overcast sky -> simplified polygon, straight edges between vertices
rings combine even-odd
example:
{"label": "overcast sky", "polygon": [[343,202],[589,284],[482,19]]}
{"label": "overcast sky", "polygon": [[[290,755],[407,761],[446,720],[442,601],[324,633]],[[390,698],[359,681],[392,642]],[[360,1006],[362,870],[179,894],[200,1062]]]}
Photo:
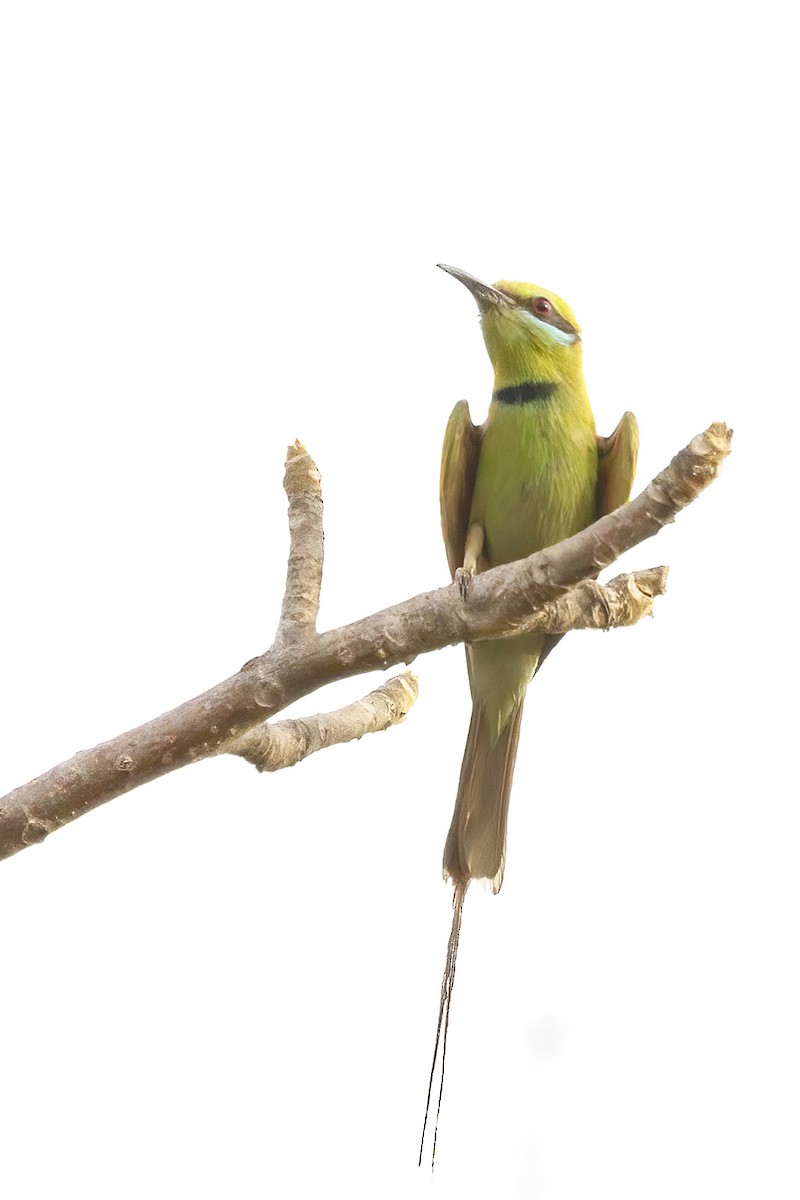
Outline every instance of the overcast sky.
{"label": "overcast sky", "polygon": [[[669,592],[641,628],[568,637],[528,695],[512,802],[505,883],[498,898],[473,888],[466,903],[435,1178],[415,1166],[451,906],[439,869],[470,711],[461,649],[419,659],[420,700],[404,725],[267,777],[232,759],[206,762],[117,800],[1,865],[0,1154],[7,1199],[315,1196],[655,1200],[798,1196],[798,841],[796,766],[797,240],[795,52],[779,4],[426,4],[50,3],[11,1],[0,26],[3,581],[0,793],[213,685],[270,644],[280,604],[287,542],[281,468],[287,442],[303,439],[322,470],[327,530],[321,627],[332,627],[447,581],[437,498],[440,443],[451,405],[465,396],[482,420],[492,381],[472,297],[434,264],[448,261],[485,279],[530,279],[566,297],[584,330],[586,380],[601,433],[632,408],[641,423],[640,487],[713,419],[735,427],[734,451],[717,483],[670,528],[623,559],[625,568],[670,564]],[[377,676],[328,688],[295,711],[330,709],[374,687]]]}

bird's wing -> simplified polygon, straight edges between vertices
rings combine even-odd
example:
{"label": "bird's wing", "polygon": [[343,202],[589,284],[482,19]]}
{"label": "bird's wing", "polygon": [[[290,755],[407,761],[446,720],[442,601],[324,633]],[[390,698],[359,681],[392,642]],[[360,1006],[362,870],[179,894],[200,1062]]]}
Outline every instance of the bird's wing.
{"label": "bird's wing", "polygon": [[598,436],[598,473],[596,497],[597,517],[607,515],[628,501],[633,483],[639,447],[639,433],[636,418],[631,412],[626,412],[612,434],[606,438]]}
{"label": "bird's wing", "polygon": [[[597,518],[606,515],[628,501],[632,487],[638,454],[639,440],[638,424],[633,413],[627,411],[612,434],[608,438],[597,436],[598,456],[598,474],[596,492],[596,510]],[[559,634],[547,636],[536,668],[537,672],[563,635]]]}
{"label": "bird's wing", "polygon": [[467,401],[460,401],[454,408],[447,425],[443,444],[440,479],[440,503],[442,530],[451,576],[463,565],[466,539],[483,433],[482,427],[472,424]]}

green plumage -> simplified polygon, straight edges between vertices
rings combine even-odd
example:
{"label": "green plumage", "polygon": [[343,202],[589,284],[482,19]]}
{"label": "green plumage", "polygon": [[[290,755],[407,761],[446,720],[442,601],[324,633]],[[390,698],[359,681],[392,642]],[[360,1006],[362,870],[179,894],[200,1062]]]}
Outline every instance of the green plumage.
{"label": "green plumage", "polygon": [[[571,535],[593,521],[597,470],[597,451],[592,414],[584,396],[572,394],[563,384],[548,399],[510,407],[493,403],[484,432],[469,524],[479,524],[485,532],[484,558],[488,567],[516,561]],[[476,644],[472,649],[472,693],[488,708],[491,737],[496,738],[509,718],[512,707],[523,699],[525,688],[536,667],[543,640],[541,636]]]}
{"label": "green plumage", "polygon": [[[569,537],[628,500],[636,462],[638,434],[635,418],[627,412],[610,438],[597,438],[582,374],[580,331],[568,306],[555,295],[530,284],[502,282],[490,287],[461,270],[444,267],[470,290],[480,308],[483,334],[495,374],[493,398],[485,424],[474,426],[466,402],[457,403],[448,423],[443,447],[440,492],[442,529],[450,569],[468,605],[469,579],[477,572],[520,559]],[[443,871],[454,883],[454,912],[441,991],[438,1023],[420,1151],[421,1162],[439,1048],[442,1043],[442,1073],[436,1112],[436,1129],[444,1079],[444,1056],[465,893],[472,879],[485,879],[498,892],[503,878],[508,808],[526,687],[541,661],[558,639],[550,635],[530,634],[477,644],[466,648],[473,707],[451,825],[444,848]]]}
{"label": "green plumage", "polygon": [[[448,425],[443,452],[441,488],[442,525],[451,571],[465,581],[471,573],[520,559],[573,535],[603,513],[606,495],[623,504],[630,492],[638,442],[635,419],[628,413],[611,439],[598,439],[583,380],[579,329],[568,306],[554,294],[530,284],[502,282],[489,288],[465,273],[447,268],[469,288],[480,306],[484,337],[495,371],[495,390],[487,421],[479,429],[472,425],[466,404],[457,405]],[[465,887],[471,878],[486,878],[497,892],[503,876],[507,814],[522,708],[527,687],[548,642],[546,635],[524,635],[518,638],[479,643],[466,649],[474,709],[461,772],[454,814],[444,853],[444,874]]]}

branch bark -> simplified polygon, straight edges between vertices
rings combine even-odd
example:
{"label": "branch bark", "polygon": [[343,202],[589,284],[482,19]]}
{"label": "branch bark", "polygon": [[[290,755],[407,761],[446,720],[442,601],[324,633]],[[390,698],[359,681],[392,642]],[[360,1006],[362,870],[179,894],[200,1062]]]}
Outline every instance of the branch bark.
{"label": "branch bark", "polygon": [[319,607],[323,564],[323,509],[319,471],[304,446],[297,440],[287,451],[284,480],[284,487],[289,502],[288,515],[290,545],[285,592],[275,644],[287,645],[314,634]]}
{"label": "branch bark", "polygon": [[417,596],[337,630],[315,634],[322,560],[321,494],[315,466],[299,443],[289,450],[286,481],[292,524],[287,590],[277,637],[271,649],[210,690],[136,729],[77,755],[0,799],[0,859],[43,840],[52,831],[114,797],[179,768],[223,752],[246,731],[328,682],[413,661],[416,656],[455,643],[511,635],[531,626],[557,632],[578,627],[605,628],[643,616],[664,581],[663,568],[619,579],[604,588],[591,578],[632,547],[655,534],[712,482],[730,448],[731,430],[716,423],[695,438],[633,501],[557,546],[475,577],[466,603],[454,584]]}
{"label": "branch bark", "polygon": [[542,632],[560,634],[580,629],[607,629],[632,625],[638,622],[642,617],[652,615],[654,598],[665,593],[668,569],[665,565],[615,577],[607,584],[603,585],[592,579],[584,581],[557,598],[546,602],[513,628],[502,633],[501,637],[510,637],[529,632]]}
{"label": "branch bark", "polygon": [[359,739],[366,733],[382,731],[403,720],[418,696],[418,680],[412,672],[407,672],[392,678],[360,700],[335,711],[310,717],[263,724],[249,730],[225,748],[226,752],[243,757],[260,771],[273,771],[294,765],[321,749]]}

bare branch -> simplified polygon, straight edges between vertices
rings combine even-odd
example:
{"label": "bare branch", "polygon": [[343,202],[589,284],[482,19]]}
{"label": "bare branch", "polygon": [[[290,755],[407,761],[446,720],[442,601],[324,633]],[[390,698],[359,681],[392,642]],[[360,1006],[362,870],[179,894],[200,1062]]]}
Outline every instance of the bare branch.
{"label": "bare branch", "polygon": [[284,597],[276,640],[276,644],[289,644],[314,633],[319,608],[323,563],[323,509],[320,474],[310,455],[298,440],[288,448],[284,479],[284,486],[289,503],[288,517],[290,536],[290,548]]}
{"label": "bare branch", "polygon": [[474,578],[470,590],[462,640],[480,640],[514,628],[540,603],[554,598],[579,581],[593,577],[634,546],[654,535],[702,492],[717,476],[723,460],[730,452],[732,432],[725,424],[715,423],[675,456],[670,464],[632,501],[555,546],[532,555],[521,562],[498,567]]}
{"label": "bare branch", "polygon": [[605,585],[592,580],[584,581],[557,598],[547,602],[518,624],[514,629],[503,633],[501,637],[511,637],[522,633],[539,631],[556,634],[582,629],[607,629],[633,625],[643,617],[652,615],[654,598],[665,593],[668,568],[661,566],[618,576]]}
{"label": "bare branch", "polygon": [[451,644],[479,641],[515,632],[538,606],[563,594],[580,581],[593,577],[625,552],[658,532],[715,480],[722,462],[729,453],[732,431],[722,424],[715,424],[694,439],[635,499],[567,540],[516,563],[499,566],[473,578],[467,601],[462,600],[456,583],[421,595],[330,632],[322,633],[291,662],[292,683],[303,690],[289,694],[284,691],[286,676],[270,651],[248,664],[257,680],[255,685],[264,705],[275,711],[333,678],[341,678],[412,661],[416,656]]}
{"label": "bare branch", "polygon": [[304,718],[263,724],[249,730],[226,748],[226,752],[243,757],[261,771],[273,771],[292,766],[322,748],[359,739],[366,733],[382,731],[403,721],[418,695],[418,680],[412,672],[407,672],[394,677],[361,699],[335,711]]}
{"label": "bare branch", "polygon": [[[134,730],[77,755],[0,799],[0,859],[44,839],[49,833],[104,802],[174,770],[224,751],[229,742],[298,699],[335,680],[414,661],[415,656],[452,644],[500,636],[516,630],[540,607],[559,598],[575,585],[594,576],[624,552],[657,532],[714,480],[730,448],[731,430],[717,423],[698,436],[634,500],[568,540],[517,563],[495,568],[474,578],[467,603],[454,584],[415,597],[339,629],[320,634],[311,632],[319,588],[304,592],[301,569],[289,571],[293,602],[283,604],[293,616],[286,624],[307,629],[307,636],[277,641],[271,649],[210,690]],[[544,621],[564,620],[563,609],[556,607]]]}

